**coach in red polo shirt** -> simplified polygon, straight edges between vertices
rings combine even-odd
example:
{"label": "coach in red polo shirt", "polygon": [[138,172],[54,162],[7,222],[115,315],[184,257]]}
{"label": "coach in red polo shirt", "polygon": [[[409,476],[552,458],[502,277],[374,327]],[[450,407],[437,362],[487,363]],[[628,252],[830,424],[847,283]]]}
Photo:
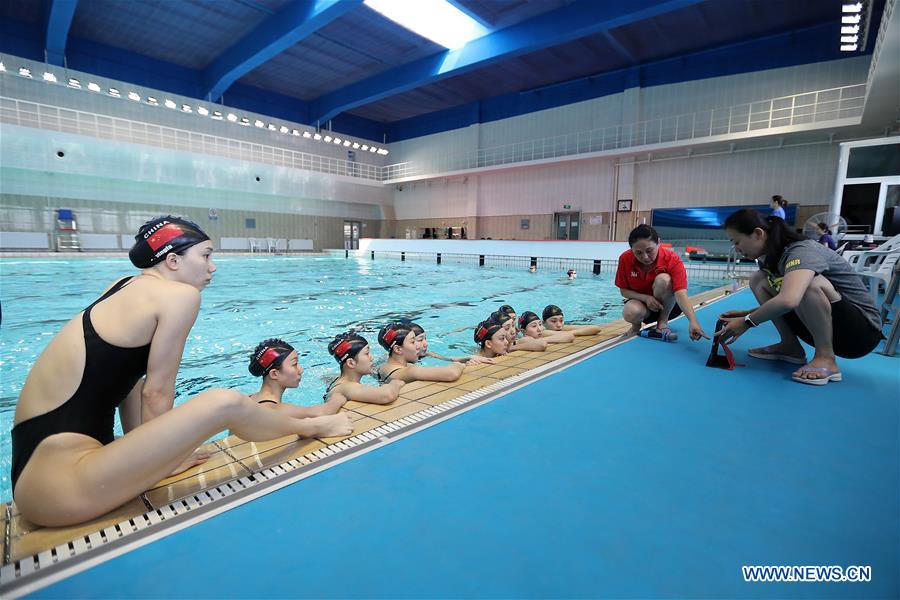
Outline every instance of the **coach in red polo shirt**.
{"label": "coach in red polo shirt", "polygon": [[643,323],[657,322],[656,329],[662,332],[668,330],[668,322],[683,312],[689,320],[689,331],[692,341],[704,337],[709,339],[698,323],[687,293],[687,278],[685,268],[681,260],[673,251],[659,247],[659,235],[650,225],[641,225],[630,232],[628,241],[631,249],[624,252],[619,258],[615,283],[626,300],[623,310],[623,319],[633,325],[627,335],[634,335],[639,332]]}

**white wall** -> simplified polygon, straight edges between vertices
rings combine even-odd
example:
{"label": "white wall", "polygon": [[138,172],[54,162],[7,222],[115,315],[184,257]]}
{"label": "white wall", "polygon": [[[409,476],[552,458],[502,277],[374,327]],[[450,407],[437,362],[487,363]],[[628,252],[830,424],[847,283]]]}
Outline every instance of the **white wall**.
{"label": "white wall", "polygon": [[838,154],[838,145],[821,144],[809,146],[727,154],[716,156],[655,162],[635,165],[635,209],[646,210],[654,208],[726,205],[733,204],[766,204],[773,194],[780,194],[794,204],[828,204],[832,191]]}
{"label": "white wall", "polygon": [[568,258],[578,258],[600,260],[615,260],[629,247],[626,242],[556,241],[520,241],[474,240],[370,239],[365,238],[360,240],[359,249],[364,252],[375,251],[443,253],[533,257]]}

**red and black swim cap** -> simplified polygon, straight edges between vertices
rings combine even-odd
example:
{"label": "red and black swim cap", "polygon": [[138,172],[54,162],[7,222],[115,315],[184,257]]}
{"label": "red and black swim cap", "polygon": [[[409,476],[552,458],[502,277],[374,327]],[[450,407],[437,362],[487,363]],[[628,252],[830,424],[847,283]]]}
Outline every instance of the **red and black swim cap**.
{"label": "red and black swim cap", "polygon": [[259,377],[265,376],[269,371],[279,368],[285,359],[295,350],[289,343],[277,338],[272,338],[261,342],[256,348],[251,356],[250,363],[248,367],[249,372],[253,375]]}
{"label": "red and black swim cap", "polygon": [[335,358],[339,364],[343,365],[345,361],[351,358],[355,358],[360,351],[368,345],[367,340],[355,332],[349,331],[338,335],[329,343],[328,348],[329,353]]}
{"label": "red and black swim cap", "polygon": [[496,321],[489,318],[476,326],[473,338],[476,343],[483,348],[486,341],[490,340],[494,334],[502,328],[502,325]]}
{"label": "red and black swim cap", "polygon": [[526,311],[519,317],[518,324],[519,329],[526,329],[527,325],[534,321],[540,320],[537,314],[531,311]]}
{"label": "red and black swim cap", "polygon": [[134,266],[142,269],[151,267],[163,261],[167,254],[172,253],[180,254],[196,244],[211,239],[200,228],[197,224],[185,219],[169,215],[163,217],[159,217],[146,222],[135,237],[135,243],[129,253],[129,257]]}
{"label": "red and black swim cap", "polygon": [[397,322],[393,322],[386,325],[379,331],[378,338],[378,342],[386,351],[390,352],[393,346],[402,344],[407,336],[411,333],[412,329],[409,323]]}
{"label": "red and black swim cap", "polygon": [[499,309],[490,314],[489,319],[490,320],[502,326],[504,324],[508,321],[512,319],[512,314]]}

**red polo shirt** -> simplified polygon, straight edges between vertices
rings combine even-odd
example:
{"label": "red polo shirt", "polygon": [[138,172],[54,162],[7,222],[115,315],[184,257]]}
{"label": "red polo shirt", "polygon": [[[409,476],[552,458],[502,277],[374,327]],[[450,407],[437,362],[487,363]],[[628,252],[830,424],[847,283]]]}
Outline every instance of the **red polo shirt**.
{"label": "red polo shirt", "polygon": [[651,295],[653,282],[657,275],[663,273],[669,274],[672,280],[673,291],[687,290],[687,278],[685,268],[680,258],[672,251],[665,248],[659,248],[655,265],[644,271],[631,250],[627,250],[619,257],[615,285],[622,289],[628,289],[642,294]]}

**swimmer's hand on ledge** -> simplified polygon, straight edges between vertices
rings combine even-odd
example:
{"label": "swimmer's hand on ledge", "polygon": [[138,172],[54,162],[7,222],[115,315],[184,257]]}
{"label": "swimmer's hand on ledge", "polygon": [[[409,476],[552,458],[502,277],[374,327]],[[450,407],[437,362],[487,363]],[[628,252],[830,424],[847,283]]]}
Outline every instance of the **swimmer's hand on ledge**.
{"label": "swimmer's hand on ledge", "polygon": [[315,430],[314,437],[337,437],[350,435],[353,431],[353,425],[351,420],[347,413],[339,413],[337,414],[310,418],[309,421],[313,426]]}
{"label": "swimmer's hand on ledge", "polygon": [[481,364],[496,364],[496,362],[493,358],[489,358],[474,354],[464,358],[461,362],[465,362],[468,364],[472,364],[476,365]]}
{"label": "swimmer's hand on ledge", "polygon": [[201,452],[198,450],[186,459],[167,476],[172,476],[181,473],[193,467],[207,462],[211,455],[209,453]]}

